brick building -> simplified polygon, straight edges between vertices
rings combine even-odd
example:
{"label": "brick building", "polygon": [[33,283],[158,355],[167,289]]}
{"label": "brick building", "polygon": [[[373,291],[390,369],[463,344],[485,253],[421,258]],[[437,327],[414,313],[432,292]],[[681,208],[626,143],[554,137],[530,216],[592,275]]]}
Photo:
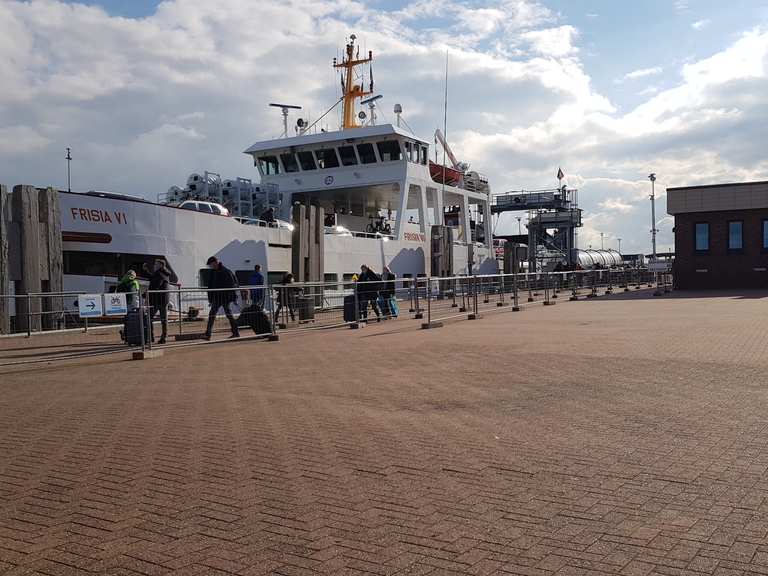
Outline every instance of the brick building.
{"label": "brick building", "polygon": [[676,287],[682,289],[723,288],[768,288],[768,182],[750,182],[744,183],[667,188],[667,212],[674,217],[675,255],[674,274]]}

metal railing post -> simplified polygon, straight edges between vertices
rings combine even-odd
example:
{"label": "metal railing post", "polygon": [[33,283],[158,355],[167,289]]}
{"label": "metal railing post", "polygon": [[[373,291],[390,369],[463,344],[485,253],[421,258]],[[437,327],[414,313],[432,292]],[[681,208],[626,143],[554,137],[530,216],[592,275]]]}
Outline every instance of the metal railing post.
{"label": "metal railing post", "polygon": [[28,295],[26,296],[27,300],[27,337],[30,338],[32,331],[32,324],[31,301],[31,297]]}
{"label": "metal railing post", "polygon": [[431,325],[432,320],[431,315],[431,299],[432,301],[431,294],[432,290],[431,289],[431,278],[428,277],[427,280],[426,294],[425,295],[427,299],[427,325]]}
{"label": "metal railing post", "polygon": [[414,279],[415,309],[415,314],[414,319],[423,319],[423,311],[420,304],[419,299],[419,278],[418,276]]}
{"label": "metal railing post", "polygon": [[517,312],[521,310],[519,304],[518,281],[518,277],[516,273],[513,276],[513,304],[512,311]]}
{"label": "metal railing post", "polygon": [[502,273],[499,277],[499,300],[497,303],[497,307],[502,307],[506,305],[504,300],[505,286],[505,281],[504,276]]}
{"label": "metal railing post", "polygon": [[527,271],[526,274],[526,283],[528,290],[528,296],[527,301],[530,302],[534,302],[534,298],[533,293],[531,286],[531,282],[529,273]]}
{"label": "metal railing post", "polygon": [[578,272],[573,271],[575,272],[571,272],[571,295],[569,299],[571,301],[578,301],[577,280]]}
{"label": "metal railing post", "polygon": [[543,305],[548,306],[555,304],[550,299],[550,274],[548,271],[544,273],[544,294],[545,298],[543,304]]}
{"label": "metal railing post", "polygon": [[358,289],[358,282],[353,282],[354,306],[354,317],[355,321],[352,325],[353,328],[359,328],[360,324],[360,307]]}
{"label": "metal railing post", "polygon": [[141,289],[136,293],[138,300],[139,322],[139,326],[141,342],[141,351],[145,353],[146,347],[145,337],[144,314],[143,303],[141,295]]}
{"label": "metal railing post", "polygon": [[182,313],[181,304],[182,300],[181,293],[181,286],[178,286],[177,291],[177,317],[178,329],[179,335],[182,335],[183,331]]}

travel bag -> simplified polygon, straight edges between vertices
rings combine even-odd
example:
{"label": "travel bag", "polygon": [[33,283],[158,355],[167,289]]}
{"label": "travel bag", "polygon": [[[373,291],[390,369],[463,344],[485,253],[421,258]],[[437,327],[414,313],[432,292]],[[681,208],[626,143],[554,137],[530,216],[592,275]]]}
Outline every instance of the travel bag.
{"label": "travel bag", "polygon": [[[129,310],[124,320],[123,338],[129,346],[142,346],[141,323],[140,309]],[[152,326],[149,313],[147,309],[142,310],[144,317],[143,321],[144,335],[144,344],[147,345],[151,343],[152,339]]]}

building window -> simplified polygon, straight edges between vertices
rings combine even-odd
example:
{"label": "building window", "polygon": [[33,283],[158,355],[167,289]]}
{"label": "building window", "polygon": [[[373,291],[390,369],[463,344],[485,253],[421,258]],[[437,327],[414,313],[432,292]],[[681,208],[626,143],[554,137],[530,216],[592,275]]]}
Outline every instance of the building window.
{"label": "building window", "polygon": [[357,149],[360,160],[362,164],[367,164],[374,163],[377,161],[373,145],[370,143],[365,143],[357,145]]}
{"label": "building window", "polygon": [[335,168],[339,167],[339,162],[336,151],[333,147],[329,149],[324,149],[316,150],[317,161],[318,165],[321,169],[328,168]]}
{"label": "building window", "polygon": [[402,155],[399,141],[395,140],[377,142],[380,159],[384,162],[389,161],[397,161],[402,159]]}
{"label": "building window", "polygon": [[353,146],[342,146],[338,148],[341,159],[342,166],[351,166],[357,164],[357,158]]}
{"label": "building window", "polygon": [[315,170],[316,168],[314,157],[311,151],[299,151],[298,156],[299,162],[303,171]]}
{"label": "building window", "polygon": [[764,250],[768,250],[768,220],[763,220],[762,223],[762,247]]}
{"label": "building window", "polygon": [[743,221],[732,221],[728,223],[728,250],[733,251],[739,251],[743,249]]}
{"label": "building window", "polygon": [[709,223],[695,223],[695,250],[698,252],[709,251]]}

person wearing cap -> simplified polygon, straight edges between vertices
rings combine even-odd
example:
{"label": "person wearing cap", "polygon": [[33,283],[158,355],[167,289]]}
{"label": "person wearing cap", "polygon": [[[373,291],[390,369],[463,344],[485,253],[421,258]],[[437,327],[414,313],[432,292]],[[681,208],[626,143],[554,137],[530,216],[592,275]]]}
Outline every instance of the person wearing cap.
{"label": "person wearing cap", "polygon": [[210,304],[210,309],[205,339],[210,340],[214,323],[219,309],[223,308],[232,330],[231,338],[236,338],[240,336],[237,323],[231,311],[231,304],[236,302],[237,296],[235,288],[239,285],[233,272],[223,265],[216,257],[212,256],[207,260],[207,264],[211,271],[207,288],[211,289],[208,293],[208,300]]}

